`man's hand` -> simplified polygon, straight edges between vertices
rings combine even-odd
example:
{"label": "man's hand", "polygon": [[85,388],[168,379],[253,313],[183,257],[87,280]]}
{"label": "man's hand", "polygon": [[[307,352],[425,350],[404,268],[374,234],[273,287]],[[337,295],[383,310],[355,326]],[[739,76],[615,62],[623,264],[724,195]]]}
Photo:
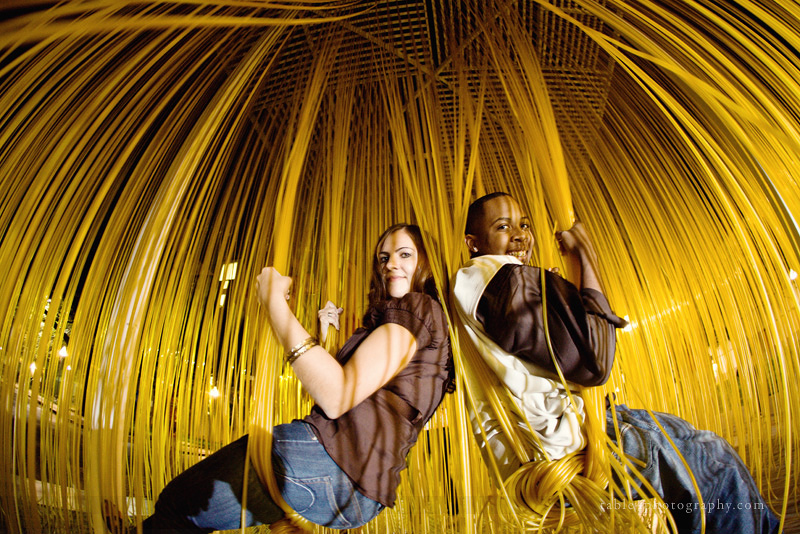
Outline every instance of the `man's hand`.
{"label": "man's hand", "polygon": [[556,239],[559,245],[560,252],[564,255],[571,254],[576,254],[582,261],[587,260],[594,264],[597,262],[597,255],[588,233],[583,225],[580,221],[576,221],[569,230],[556,233]]}

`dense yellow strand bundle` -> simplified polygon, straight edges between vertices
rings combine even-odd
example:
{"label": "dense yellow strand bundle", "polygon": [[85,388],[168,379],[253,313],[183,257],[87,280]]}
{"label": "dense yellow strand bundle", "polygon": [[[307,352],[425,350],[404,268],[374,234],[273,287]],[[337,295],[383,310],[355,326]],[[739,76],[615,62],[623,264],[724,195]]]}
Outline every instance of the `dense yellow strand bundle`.
{"label": "dense yellow strand bundle", "polygon": [[410,3],[333,1],[265,2],[256,0],[135,2],[62,2],[47,8],[12,0],[0,25],[0,237],[0,518],[9,532],[101,532],[105,499],[136,521],[152,512],[154,499],[172,477],[238,436],[252,432],[250,457],[269,486],[270,427],[307,414],[312,402],[284,361],[253,296],[254,278],[269,263],[294,278],[292,303],[302,323],[315,332],[316,312],[328,299],[345,308],[340,332],[330,331],[327,346],[334,351],[358,325],[363,313],[375,239],[392,222],[416,222],[424,229],[443,303],[453,274],[466,257],[462,236],[468,203],[483,192],[510,191],[534,219],[538,265],[562,268],[552,237],[579,216],[594,238],[610,303],[632,323],[618,334],[617,362],[608,385],[581,392],[590,408],[588,449],[555,462],[532,462],[506,480],[480,451],[466,412],[481,396],[490,404],[521,461],[540,457],[536,447],[516,434],[514,405],[476,353],[447,305],[459,381],[412,449],[395,506],[361,529],[362,533],[672,531],[673,524],[656,499],[627,501],[637,468],[604,437],[605,394],[632,407],[671,412],[731,440],[774,510],[786,518],[796,513],[799,396],[792,391],[800,381],[800,300],[795,273],[800,270],[800,159],[800,8],[796,2],[628,1]]}

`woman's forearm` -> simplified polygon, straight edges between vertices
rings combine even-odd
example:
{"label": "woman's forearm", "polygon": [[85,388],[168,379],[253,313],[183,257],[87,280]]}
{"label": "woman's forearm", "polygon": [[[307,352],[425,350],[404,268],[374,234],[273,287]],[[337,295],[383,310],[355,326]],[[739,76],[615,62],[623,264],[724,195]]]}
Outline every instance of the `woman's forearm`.
{"label": "woman's forearm", "polygon": [[283,347],[288,349],[297,345],[302,342],[310,336],[308,332],[297,319],[289,306],[287,301],[283,299],[272,299],[268,304],[268,319],[273,332]]}
{"label": "woman's forearm", "polygon": [[[325,349],[317,345],[308,350],[294,362],[292,366],[297,377],[315,401],[329,417],[334,418],[338,416],[342,406],[343,393],[345,389],[345,380],[343,368]],[[297,319],[285,300],[277,299],[269,304],[269,320],[271,328],[280,344],[288,351],[310,337],[308,332]]]}

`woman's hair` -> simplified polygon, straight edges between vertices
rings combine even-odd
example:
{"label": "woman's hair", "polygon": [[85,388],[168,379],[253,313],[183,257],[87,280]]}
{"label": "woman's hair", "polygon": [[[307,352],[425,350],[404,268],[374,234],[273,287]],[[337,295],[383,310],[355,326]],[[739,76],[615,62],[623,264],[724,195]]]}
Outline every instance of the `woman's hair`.
{"label": "woman's hair", "polygon": [[438,300],[430,264],[420,228],[415,225],[402,223],[393,225],[385,230],[379,238],[373,255],[372,274],[369,293],[369,307],[372,308],[381,302],[388,299],[389,295],[384,278],[381,272],[381,265],[379,259],[381,248],[388,237],[398,231],[405,231],[411,238],[417,250],[417,265],[411,281],[411,291],[425,293]]}

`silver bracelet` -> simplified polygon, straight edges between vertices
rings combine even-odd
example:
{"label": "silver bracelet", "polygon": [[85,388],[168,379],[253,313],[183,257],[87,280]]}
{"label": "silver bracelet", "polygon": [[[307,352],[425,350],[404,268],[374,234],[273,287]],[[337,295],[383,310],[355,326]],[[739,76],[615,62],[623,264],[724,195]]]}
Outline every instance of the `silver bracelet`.
{"label": "silver bracelet", "polygon": [[286,360],[290,365],[294,363],[300,356],[313,347],[317,345],[317,339],[312,336],[306,339],[292,348],[286,355]]}

